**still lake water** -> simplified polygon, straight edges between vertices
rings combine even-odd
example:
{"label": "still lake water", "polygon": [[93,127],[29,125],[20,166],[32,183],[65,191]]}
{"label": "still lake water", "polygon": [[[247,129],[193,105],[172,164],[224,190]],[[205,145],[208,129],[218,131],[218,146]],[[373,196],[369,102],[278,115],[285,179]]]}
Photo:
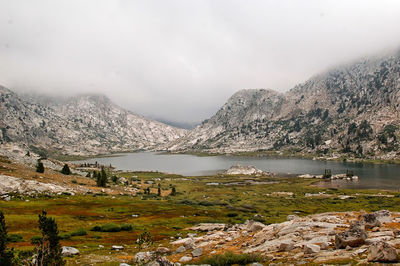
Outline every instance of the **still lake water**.
{"label": "still lake water", "polygon": [[324,182],[324,186],[331,187],[354,188],[368,188],[400,190],[400,165],[386,164],[369,164],[328,161],[322,161],[306,159],[284,158],[258,157],[232,156],[227,155],[202,157],[192,155],[174,154],[160,154],[152,152],[139,152],[135,153],[128,153],[113,157],[95,158],[76,162],[87,162],[92,163],[96,162],[107,165],[111,164],[119,170],[152,171],[157,171],[169,173],[174,173],[189,176],[211,175],[219,173],[235,164],[246,165],[252,165],[259,169],[275,173],[294,174],[313,174],[318,175],[323,174],[325,169],[331,169],[332,174],[345,173],[347,169],[359,177],[359,181],[347,181],[339,180]]}

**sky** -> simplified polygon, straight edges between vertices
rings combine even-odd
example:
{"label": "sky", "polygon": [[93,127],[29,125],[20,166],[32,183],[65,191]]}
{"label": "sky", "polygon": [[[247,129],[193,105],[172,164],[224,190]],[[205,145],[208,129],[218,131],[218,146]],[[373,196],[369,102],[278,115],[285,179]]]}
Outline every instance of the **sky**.
{"label": "sky", "polygon": [[67,96],[82,93],[104,93],[117,104],[148,117],[178,122],[198,122],[208,118],[216,112],[232,94],[241,89],[256,88],[272,89],[283,92],[332,66],[339,65],[361,57],[383,52],[387,50],[400,48],[400,1],[370,0],[279,0],[273,1],[239,0],[18,0],[0,0],[0,84],[18,92],[36,92],[59,96]]}

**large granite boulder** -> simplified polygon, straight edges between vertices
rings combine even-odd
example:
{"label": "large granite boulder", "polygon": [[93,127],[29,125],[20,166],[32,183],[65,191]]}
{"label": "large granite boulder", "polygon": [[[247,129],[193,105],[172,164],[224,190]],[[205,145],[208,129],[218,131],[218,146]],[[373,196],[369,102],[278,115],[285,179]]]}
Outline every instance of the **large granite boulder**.
{"label": "large granite boulder", "polygon": [[338,249],[342,249],[348,247],[346,246],[354,247],[358,247],[364,244],[366,239],[367,239],[367,235],[364,229],[363,229],[359,227],[355,226],[351,228],[351,229],[341,233],[335,235],[335,247]]}
{"label": "large granite boulder", "polygon": [[370,246],[368,251],[369,253],[367,258],[369,262],[381,262],[385,263],[392,262],[398,262],[398,255],[396,249],[387,243],[382,241],[374,243]]}

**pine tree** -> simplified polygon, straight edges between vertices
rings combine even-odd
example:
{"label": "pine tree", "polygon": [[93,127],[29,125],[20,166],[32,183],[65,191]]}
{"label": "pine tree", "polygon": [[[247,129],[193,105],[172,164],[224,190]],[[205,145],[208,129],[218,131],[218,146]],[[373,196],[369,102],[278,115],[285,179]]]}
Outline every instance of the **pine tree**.
{"label": "pine tree", "polygon": [[62,251],[60,243],[59,244],[58,228],[54,218],[47,217],[47,213],[43,210],[42,214],[39,214],[39,228],[42,233],[42,238],[38,243],[36,249],[37,254],[36,265],[65,265],[65,261],[62,258]]}
{"label": "pine tree", "polygon": [[5,220],[3,213],[3,212],[0,211],[0,265],[8,266],[15,265],[15,263],[13,263],[14,257],[14,251],[13,249],[9,250],[7,250],[7,230]]}
{"label": "pine tree", "polygon": [[44,173],[44,169],[45,171],[43,163],[39,160],[38,160],[36,168],[36,172],[40,173]]}
{"label": "pine tree", "polygon": [[162,185],[158,184],[158,192],[157,194],[160,198],[161,194],[161,186]]}
{"label": "pine tree", "polygon": [[70,175],[71,173],[70,169],[68,165],[69,164],[64,164],[63,169],[62,167],[61,173],[65,175]]}
{"label": "pine tree", "polygon": [[108,178],[107,179],[107,175],[105,171],[104,167],[101,168],[101,173],[99,173],[97,174],[97,178],[96,180],[97,186],[102,187],[106,187]]}

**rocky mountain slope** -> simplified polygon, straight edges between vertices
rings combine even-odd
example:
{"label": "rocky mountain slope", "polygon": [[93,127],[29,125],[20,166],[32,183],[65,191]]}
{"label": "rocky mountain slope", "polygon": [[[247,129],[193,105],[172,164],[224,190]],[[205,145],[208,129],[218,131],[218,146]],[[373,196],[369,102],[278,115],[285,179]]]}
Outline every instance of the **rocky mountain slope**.
{"label": "rocky mountain slope", "polygon": [[0,143],[7,143],[11,142],[24,144],[35,149],[71,155],[85,155],[134,150],[151,149],[183,136],[187,131],[139,116],[112,103],[107,97],[100,95],[81,95],[60,101],[46,100],[41,101],[33,98],[25,99],[4,87],[0,87]]}
{"label": "rocky mountain slope", "polygon": [[386,159],[399,157],[398,151],[399,145],[398,139],[400,120],[400,51],[386,56],[366,59],[353,64],[342,66],[316,76],[284,93],[261,89],[242,90],[234,94],[216,114],[188,133],[185,137],[172,142],[167,149],[171,151],[203,151],[219,153],[224,153],[244,151],[254,151],[275,150],[336,156],[342,154],[360,157],[378,157]]}

